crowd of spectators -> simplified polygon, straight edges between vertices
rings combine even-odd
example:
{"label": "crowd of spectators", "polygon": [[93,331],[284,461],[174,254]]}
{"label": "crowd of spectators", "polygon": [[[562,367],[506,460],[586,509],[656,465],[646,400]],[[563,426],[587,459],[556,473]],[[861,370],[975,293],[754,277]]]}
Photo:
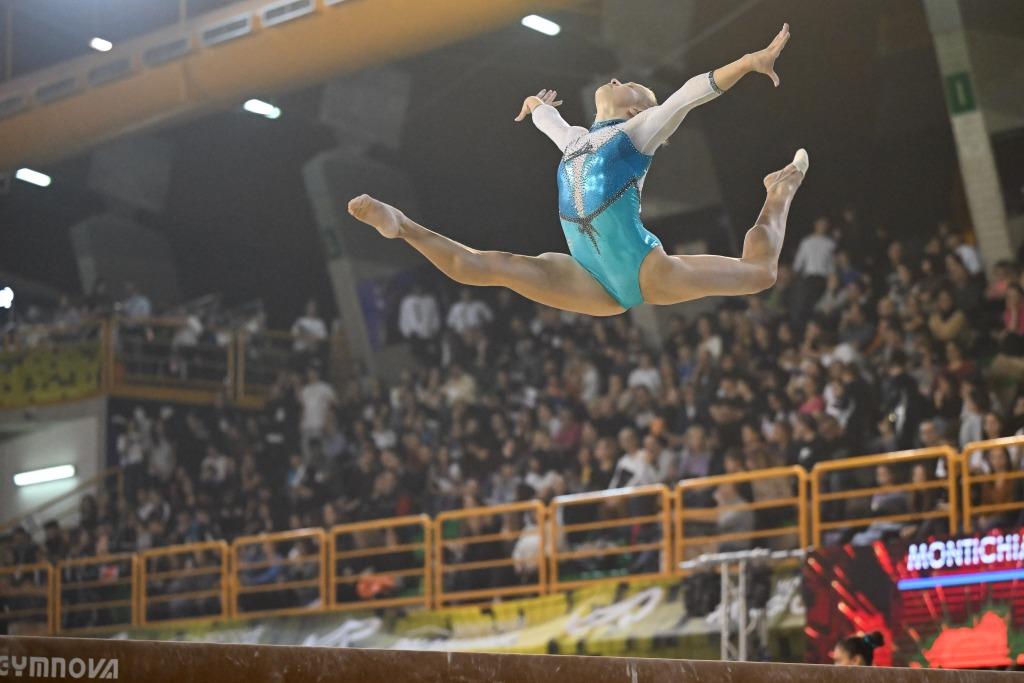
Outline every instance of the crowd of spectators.
{"label": "crowd of spectators", "polygon": [[[326,382],[316,354],[277,378],[262,411],[241,412],[222,400],[204,408],[132,403],[116,411],[113,452],[126,473],[128,497],[86,499],[77,529],[48,529],[46,546],[37,549],[25,536],[10,537],[0,550],[4,564],[111,550],[134,551],[158,546],[411,514],[551,498],[555,496],[793,465],[810,469],[820,462],[918,447],[952,446],[1024,432],[1024,272],[1015,260],[993,264],[991,279],[965,236],[943,224],[916,244],[862,224],[852,209],[838,219],[820,218],[796,250],[794,262],[780,266],[777,284],[759,296],[715,300],[696,316],[670,315],[661,339],[650,338],[628,315],[595,319],[536,306],[504,290],[462,289],[446,312],[436,291],[417,285],[395,311],[417,363],[391,384],[369,376],[340,387]],[[784,511],[729,510],[729,504],[791,497],[790,484],[769,480],[753,485],[723,485],[686,503],[724,510],[711,532],[729,533],[778,524]],[[825,516],[832,520],[942,510],[948,503],[939,489],[889,491],[829,505]],[[945,476],[945,462],[938,458],[903,469],[894,465],[837,474],[826,481],[828,488],[929,482]],[[948,531],[939,518],[920,523],[882,522],[837,529],[825,541],[862,543]],[[533,519],[505,516],[491,527],[522,534],[492,552],[517,557],[514,569],[524,581],[537,566],[528,561]],[[975,452],[968,465],[973,472],[1001,475],[1023,468],[1024,457],[1013,447]],[[1020,479],[996,477],[973,493],[981,503],[1018,501]],[[317,317],[312,308],[296,325],[296,349],[326,331],[303,320]],[[1017,512],[997,512],[980,519],[983,529],[1018,522]],[[474,572],[466,585],[509,578]],[[271,566],[252,581],[277,581],[283,575]],[[291,551],[267,547],[253,552],[266,559]],[[451,551],[466,561],[482,559],[469,548]],[[731,540],[721,550],[745,549],[752,542]]]}

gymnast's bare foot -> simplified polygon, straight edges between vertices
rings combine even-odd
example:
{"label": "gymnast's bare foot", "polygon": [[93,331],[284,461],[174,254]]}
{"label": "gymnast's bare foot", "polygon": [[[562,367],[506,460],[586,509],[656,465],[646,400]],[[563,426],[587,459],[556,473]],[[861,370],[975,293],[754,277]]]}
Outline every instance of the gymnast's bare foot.
{"label": "gymnast's bare foot", "polygon": [[805,150],[801,148],[796,153],[792,162],[781,170],[772,173],[764,178],[764,186],[770,191],[782,191],[786,193],[795,193],[805,176],[809,166],[809,158]]}
{"label": "gymnast's bare foot", "polygon": [[351,200],[348,205],[348,211],[355,218],[376,228],[381,235],[389,239],[397,238],[402,236],[402,222],[405,218],[404,214],[395,208],[364,194]]}

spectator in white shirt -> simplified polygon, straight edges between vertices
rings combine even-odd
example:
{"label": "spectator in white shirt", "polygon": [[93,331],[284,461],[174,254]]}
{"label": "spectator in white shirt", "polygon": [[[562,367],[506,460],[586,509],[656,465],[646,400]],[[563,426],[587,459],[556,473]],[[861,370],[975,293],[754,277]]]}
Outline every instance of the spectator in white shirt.
{"label": "spectator in white shirt", "polygon": [[417,283],[413,288],[401,301],[398,321],[400,333],[410,344],[413,353],[422,362],[430,362],[435,356],[435,343],[441,324],[439,308],[437,301],[433,294],[426,291]]}
{"label": "spectator in white shirt", "polygon": [[657,483],[658,479],[657,472],[651,461],[651,455],[641,447],[636,432],[631,428],[625,428],[619,432],[619,444],[624,453],[618,460],[609,488],[631,487]]}
{"label": "spectator in white shirt", "polygon": [[320,352],[322,344],[326,341],[328,334],[326,324],[318,314],[318,308],[316,302],[312,299],[307,302],[304,315],[298,318],[293,324],[291,331],[293,339],[293,351],[302,354],[316,354]]}
{"label": "spectator in white shirt", "polygon": [[333,388],[328,384],[320,379],[319,371],[315,368],[309,368],[307,372],[307,382],[298,392],[297,398],[302,408],[300,423],[300,432],[303,455],[308,463],[313,456],[310,445],[313,440],[322,440],[323,438],[329,412],[337,404],[337,397]]}
{"label": "spectator in white shirt", "polygon": [[493,319],[493,315],[490,309],[484,302],[477,299],[473,299],[471,289],[465,288],[460,291],[460,300],[453,305],[449,311],[447,318],[447,326],[460,335],[467,330],[473,328],[479,328],[485,325]]}
{"label": "spectator in white shirt", "polygon": [[653,364],[653,359],[649,352],[640,353],[639,366],[632,371],[628,378],[628,386],[631,388],[638,386],[646,386],[655,396],[659,393],[661,385],[661,379],[659,371]]}
{"label": "spectator in white shirt", "polygon": [[834,270],[834,261],[835,243],[829,235],[830,223],[827,217],[819,217],[814,224],[813,233],[804,238],[800,243],[794,260],[793,269],[800,278],[797,294],[797,301],[793,303],[798,321],[806,320],[825,287],[827,278]]}
{"label": "spectator in white shirt", "polygon": [[[980,276],[983,271],[983,267],[980,256],[977,249],[973,246],[965,241],[963,235],[956,233],[950,233],[946,239],[946,246],[948,250],[953,252],[960,260],[964,267],[972,277]],[[940,235],[944,228],[942,223],[939,227]],[[949,229],[947,225],[944,229]]]}
{"label": "spectator in white shirt", "polygon": [[794,262],[794,269],[796,273],[804,277],[812,276],[824,279],[833,271],[834,261],[835,243],[829,235],[829,220],[825,217],[819,217],[814,224],[813,234],[807,236],[800,242]]}
{"label": "spectator in white shirt", "polygon": [[475,404],[477,388],[476,382],[473,376],[463,371],[459,364],[453,364],[449,371],[449,378],[442,387],[442,391],[445,396],[449,406],[459,403]]}
{"label": "spectator in white shirt", "polygon": [[119,307],[121,314],[126,318],[133,320],[143,319],[151,317],[152,313],[152,308],[150,300],[143,294],[137,290],[135,284],[131,282],[125,283],[126,297],[121,303]]}

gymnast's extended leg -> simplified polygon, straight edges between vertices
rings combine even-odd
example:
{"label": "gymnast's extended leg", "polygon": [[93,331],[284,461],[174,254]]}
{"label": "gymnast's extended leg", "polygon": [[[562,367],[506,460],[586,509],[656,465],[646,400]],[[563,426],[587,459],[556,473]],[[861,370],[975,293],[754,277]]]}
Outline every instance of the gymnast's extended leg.
{"label": "gymnast's extended leg", "polygon": [[399,210],[366,195],[362,195],[349,202],[348,210],[356,218],[374,227],[385,237],[403,239],[452,279],[466,285],[506,287],[540,304],[564,310],[596,316],[616,315],[624,310],[585,269],[567,254],[547,253],[537,256],[527,256],[505,252],[476,250],[441,235],[412,221]]}
{"label": "gymnast's extended leg", "polygon": [[741,258],[736,258],[713,255],[668,255],[659,247],[650,252],[641,266],[640,283],[645,302],[653,304],[673,304],[711,296],[751,295],[771,287],[775,282],[790,204],[805,175],[808,165],[807,154],[801,149],[790,165],[767,176],[764,181],[767,192],[767,198],[756,223],[746,234]]}

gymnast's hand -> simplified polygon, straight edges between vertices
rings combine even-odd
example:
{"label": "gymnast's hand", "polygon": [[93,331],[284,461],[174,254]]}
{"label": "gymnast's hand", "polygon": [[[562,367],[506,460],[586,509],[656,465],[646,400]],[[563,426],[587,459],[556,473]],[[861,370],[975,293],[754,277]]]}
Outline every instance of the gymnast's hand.
{"label": "gymnast's hand", "polygon": [[533,109],[543,104],[547,104],[556,107],[562,104],[561,100],[556,101],[557,92],[553,90],[542,90],[535,96],[530,96],[525,99],[519,115],[513,120],[517,122],[524,120],[528,114],[532,113]]}
{"label": "gymnast's hand", "polygon": [[788,23],[785,23],[780,31],[770,44],[765,49],[748,55],[750,62],[750,70],[767,75],[777,88],[781,80],[773,68],[775,62],[790,38],[790,31]]}

